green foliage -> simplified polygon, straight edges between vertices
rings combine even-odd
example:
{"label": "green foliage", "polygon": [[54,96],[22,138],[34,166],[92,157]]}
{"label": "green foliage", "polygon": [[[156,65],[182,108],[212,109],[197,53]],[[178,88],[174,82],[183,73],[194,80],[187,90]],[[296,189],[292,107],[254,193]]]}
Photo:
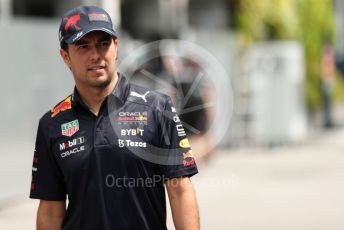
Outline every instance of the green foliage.
{"label": "green foliage", "polygon": [[238,11],[236,11],[236,25],[238,25],[239,29],[249,42],[258,40],[275,39],[289,39],[294,38],[297,33],[297,21],[295,13],[292,9],[291,5],[291,1],[287,0],[273,0],[275,1],[263,0],[256,1],[248,0],[240,0],[239,2]]}
{"label": "green foliage", "polygon": [[256,41],[269,40],[287,40],[294,39],[298,40],[304,45],[306,62],[306,79],[305,84],[307,101],[310,108],[315,108],[321,104],[321,71],[320,66],[322,49],[325,41],[333,44],[335,31],[333,5],[333,0],[258,0],[254,1],[250,0],[238,0],[238,8],[235,14],[235,24],[240,33],[246,46]]}

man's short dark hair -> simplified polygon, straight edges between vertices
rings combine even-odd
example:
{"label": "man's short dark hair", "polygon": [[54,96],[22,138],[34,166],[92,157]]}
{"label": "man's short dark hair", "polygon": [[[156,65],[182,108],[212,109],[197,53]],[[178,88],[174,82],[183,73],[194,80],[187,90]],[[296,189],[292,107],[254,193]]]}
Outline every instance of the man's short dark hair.
{"label": "man's short dark hair", "polygon": [[67,52],[68,52],[68,44],[64,42],[63,42],[61,46],[61,48]]}

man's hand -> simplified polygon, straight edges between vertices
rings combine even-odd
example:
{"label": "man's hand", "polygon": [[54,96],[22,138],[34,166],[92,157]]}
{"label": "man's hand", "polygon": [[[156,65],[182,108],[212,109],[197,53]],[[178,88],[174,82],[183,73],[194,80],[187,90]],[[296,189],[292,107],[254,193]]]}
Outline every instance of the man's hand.
{"label": "man's hand", "polygon": [[171,207],[173,219],[176,230],[200,230],[200,223],[199,212],[195,192],[192,183],[188,177],[180,177],[182,178],[177,178],[166,181],[165,183],[167,190]]}
{"label": "man's hand", "polygon": [[40,200],[40,203],[38,208],[37,217],[37,230],[61,230],[61,226],[62,222],[65,212],[65,201],[52,201]]}

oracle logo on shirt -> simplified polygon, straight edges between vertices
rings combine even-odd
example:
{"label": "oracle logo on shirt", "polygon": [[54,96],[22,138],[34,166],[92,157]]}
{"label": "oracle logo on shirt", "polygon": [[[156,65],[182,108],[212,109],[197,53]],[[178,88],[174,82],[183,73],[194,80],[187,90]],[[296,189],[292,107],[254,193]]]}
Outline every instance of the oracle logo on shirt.
{"label": "oracle logo on shirt", "polygon": [[116,120],[120,123],[118,124],[126,124],[130,123],[139,124],[147,124],[148,119],[147,112],[148,111],[138,112],[126,112],[122,111],[121,113],[120,111]]}

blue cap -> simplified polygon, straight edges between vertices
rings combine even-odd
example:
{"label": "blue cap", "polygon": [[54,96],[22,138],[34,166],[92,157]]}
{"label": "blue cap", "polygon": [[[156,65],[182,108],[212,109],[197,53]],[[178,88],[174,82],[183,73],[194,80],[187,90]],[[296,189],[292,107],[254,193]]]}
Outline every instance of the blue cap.
{"label": "blue cap", "polygon": [[114,37],[118,37],[113,27],[112,21],[109,15],[104,9],[94,6],[81,6],[68,11],[62,18],[59,30],[59,36],[60,46],[62,47],[63,43],[71,44],[77,41],[87,34],[93,31],[103,31]]}

